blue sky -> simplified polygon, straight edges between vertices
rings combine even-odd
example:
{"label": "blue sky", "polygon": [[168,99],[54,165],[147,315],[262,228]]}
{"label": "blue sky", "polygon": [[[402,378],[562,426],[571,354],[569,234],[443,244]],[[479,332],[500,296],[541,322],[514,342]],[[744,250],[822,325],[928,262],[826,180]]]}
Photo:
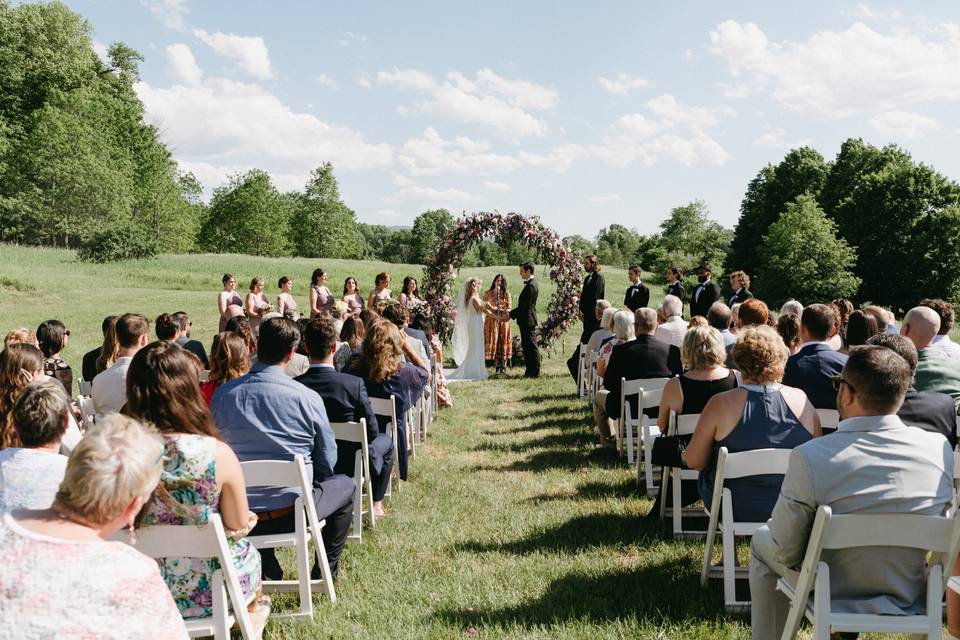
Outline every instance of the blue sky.
{"label": "blue sky", "polygon": [[310,170],[327,159],[334,164],[344,199],[365,222],[404,226],[426,208],[443,206],[455,213],[495,209],[535,214],[562,233],[593,237],[600,228],[616,222],[650,234],[673,207],[701,197],[721,224],[733,227],[746,184],[766,162],[777,162],[792,145],[809,144],[831,159],[844,139],[855,135],[879,145],[894,141],[950,177],[960,179],[960,5],[948,2],[903,3],[639,2],[200,2],[196,0],[68,1],[68,5],[91,22],[97,47],[121,40],[145,54],[138,92],[183,169],[194,171],[209,192],[231,173],[255,167],[270,171],[281,189],[301,188]]}

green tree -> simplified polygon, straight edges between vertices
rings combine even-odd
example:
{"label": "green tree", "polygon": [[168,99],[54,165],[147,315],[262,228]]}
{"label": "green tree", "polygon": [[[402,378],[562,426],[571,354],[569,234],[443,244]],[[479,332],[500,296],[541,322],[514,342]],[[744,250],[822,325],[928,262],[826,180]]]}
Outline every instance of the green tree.
{"label": "green tree", "polygon": [[384,259],[392,263],[398,263],[411,264],[417,262],[417,257],[416,248],[412,231],[409,229],[398,229],[386,238],[384,245]]}
{"label": "green tree", "polygon": [[860,278],[852,273],[858,254],[845,240],[838,238],[836,225],[825,214],[811,194],[804,194],[786,206],[785,211],[770,227],[758,248],[760,269],[756,287],[768,303],[776,307],[792,297],[807,303],[828,301],[837,297],[854,297],[860,285]]}
{"label": "green tree", "polygon": [[608,227],[602,228],[595,237],[596,254],[601,263],[625,268],[632,260],[639,246],[640,237],[637,231],[618,224],[612,224]]}
{"label": "green tree", "polygon": [[447,209],[436,209],[423,212],[415,218],[412,233],[416,259],[420,263],[426,263],[437,250],[443,240],[456,225],[453,217]]}
{"label": "green tree", "polygon": [[695,200],[685,205],[672,209],[670,214],[660,225],[660,232],[649,240],[638,244],[638,250],[643,244],[645,251],[643,263],[656,272],[664,272],[669,266],[676,265],[682,266],[685,271],[691,272],[700,264],[704,262],[709,263],[716,274],[722,273],[732,237],[732,232],[710,218],[707,206],[702,200]]}
{"label": "green tree", "polygon": [[576,255],[581,256],[595,254],[597,250],[592,242],[580,235],[574,235],[563,237],[563,243],[573,251]]}
{"label": "green tree", "polygon": [[358,229],[363,237],[366,247],[366,253],[365,258],[381,260],[391,262],[384,252],[386,243],[393,232],[388,226],[370,224],[359,222]]}
{"label": "green tree", "polygon": [[365,239],[357,225],[355,213],[342,202],[332,164],[327,162],[312,171],[291,223],[295,240],[295,248],[297,255],[308,257],[341,258],[363,258],[368,252]]}
{"label": "green tree", "polygon": [[214,190],[206,219],[200,232],[200,245],[211,252],[242,253],[264,256],[281,256],[290,254],[290,218],[292,214],[292,205],[290,199],[280,194],[273,185],[268,173],[254,168],[247,173],[230,176],[227,182]]}

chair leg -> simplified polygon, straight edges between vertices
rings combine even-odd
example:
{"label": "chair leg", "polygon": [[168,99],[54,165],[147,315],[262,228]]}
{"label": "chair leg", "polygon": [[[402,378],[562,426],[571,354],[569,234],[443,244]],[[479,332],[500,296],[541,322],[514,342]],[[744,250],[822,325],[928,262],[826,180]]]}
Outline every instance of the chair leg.
{"label": "chair leg", "polygon": [[230,623],[228,611],[228,601],[222,572],[218,570],[214,572],[211,588],[212,606],[212,621],[214,629],[214,640],[230,640]]}
{"label": "chair leg", "polygon": [[307,496],[306,498],[300,497],[295,505],[296,556],[297,571],[299,584],[300,614],[312,617],[313,613],[313,601],[312,601],[310,556],[305,534],[307,526],[302,500],[311,498]]}
{"label": "chair leg", "polygon": [[672,511],[673,533],[675,537],[682,533],[682,482],[680,478],[680,471],[676,469],[671,469],[671,487],[673,499],[672,502]]}
{"label": "chair leg", "polygon": [[721,526],[722,536],[722,547],[723,585],[725,606],[731,606],[736,604],[735,572],[737,563],[736,552],[735,537],[732,530],[732,523],[723,523],[727,526]]}
{"label": "chair leg", "polygon": [[634,449],[633,426],[630,422],[625,421],[626,440],[627,450],[627,464],[634,464]]}

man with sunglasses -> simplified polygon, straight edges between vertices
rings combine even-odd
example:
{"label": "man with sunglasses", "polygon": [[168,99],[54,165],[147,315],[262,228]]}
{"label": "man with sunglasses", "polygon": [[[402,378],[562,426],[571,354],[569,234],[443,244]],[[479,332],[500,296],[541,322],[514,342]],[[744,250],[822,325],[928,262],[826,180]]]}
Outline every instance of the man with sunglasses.
{"label": "man with sunglasses", "polygon": [[[830,506],[834,514],[901,513],[944,516],[953,498],[953,455],[947,440],[938,434],[906,426],[897,415],[912,378],[909,364],[891,349],[878,346],[854,347],[840,374],[831,379],[836,390],[836,405],[842,418],[835,433],[808,442],[792,450],[778,501],[768,522],[753,535],[750,574],[753,638],[779,638],[790,606],[786,597],[776,591],[776,581],[802,563],[818,506]],[[831,591],[854,605],[856,612],[898,616],[906,609],[923,608],[925,593],[925,551],[876,546],[823,551],[821,558],[831,566]]]}
{"label": "man with sunglasses", "polygon": [[197,356],[203,364],[204,369],[210,369],[208,356],[203,345],[200,341],[194,340],[190,338],[190,331],[192,324],[187,313],[183,311],[179,311],[173,314],[173,318],[180,324],[180,333],[175,343]]}

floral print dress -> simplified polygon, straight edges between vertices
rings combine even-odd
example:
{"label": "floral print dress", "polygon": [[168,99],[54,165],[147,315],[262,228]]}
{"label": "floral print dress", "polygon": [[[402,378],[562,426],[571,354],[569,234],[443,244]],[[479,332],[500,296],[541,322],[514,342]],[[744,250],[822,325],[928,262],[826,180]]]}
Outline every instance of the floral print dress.
{"label": "floral print dress", "polygon": [[[163,434],[166,441],[166,458],[160,484],[145,509],[141,525],[202,525],[208,522],[211,514],[218,511],[220,494],[216,482],[215,469],[216,439],[207,436],[184,434]],[[212,615],[212,573],[220,567],[217,559],[166,558],[158,560],[161,572],[183,617],[203,617]],[[247,603],[255,597],[261,582],[261,561],[259,553],[247,539],[235,541],[228,538],[228,546],[232,553],[235,568]]]}

